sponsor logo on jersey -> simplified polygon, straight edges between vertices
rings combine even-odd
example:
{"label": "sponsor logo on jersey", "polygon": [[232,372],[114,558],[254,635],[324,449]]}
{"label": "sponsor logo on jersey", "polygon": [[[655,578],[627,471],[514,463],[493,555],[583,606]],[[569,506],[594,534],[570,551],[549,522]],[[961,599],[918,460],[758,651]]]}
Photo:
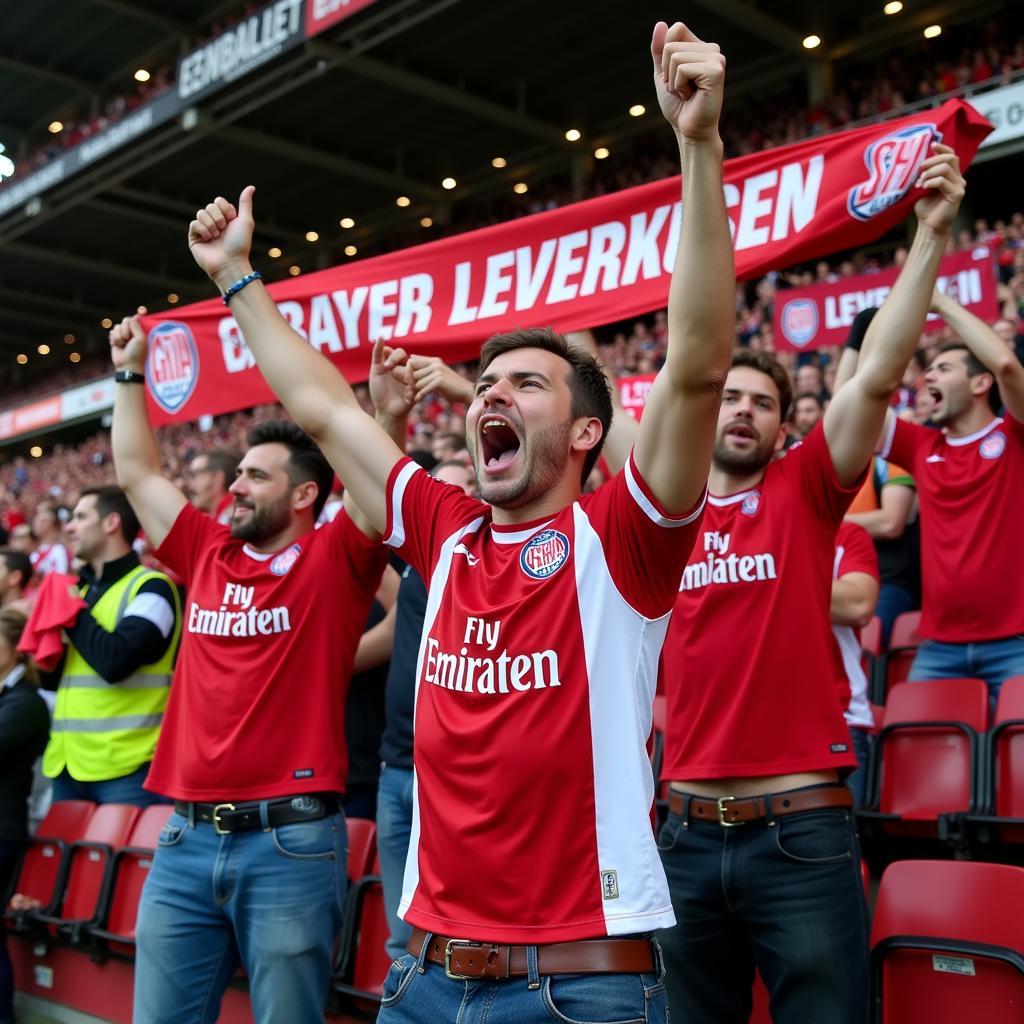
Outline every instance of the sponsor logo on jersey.
{"label": "sponsor logo on jersey", "polygon": [[546,529],[537,534],[523,547],[520,557],[520,565],[525,574],[533,579],[542,580],[549,578],[563,566],[569,557],[570,547],[568,538],[561,531]]}
{"label": "sponsor logo on jersey", "polygon": [[717,557],[712,551],[704,560],[689,564],[685,567],[680,586],[680,591],[698,590],[713,584],[734,584],[778,579],[775,561],[772,553],[761,553],[753,555],[739,555],[732,553],[725,557]]}
{"label": "sponsor logo on jersey", "polygon": [[178,322],[162,322],[150,331],[148,341],[149,348],[146,366],[146,379],[148,388],[155,402],[166,412],[175,413],[185,405],[194,392],[199,376],[199,359],[198,348],[191,330],[186,324]]}
{"label": "sponsor logo on jersey", "polygon": [[617,871],[613,869],[601,870],[602,900],[612,900],[620,898],[617,875]]}
{"label": "sponsor logo on jersey", "polygon": [[812,341],[818,332],[819,322],[819,315],[817,305],[812,299],[795,299],[786,303],[783,307],[780,319],[783,334],[790,343],[797,347],[802,348]]}
{"label": "sponsor logo on jersey", "polygon": [[936,454],[931,454],[925,459],[926,463],[934,464],[935,463],[941,463],[946,461],[944,457],[940,455]]}
{"label": "sponsor logo on jersey", "polygon": [[932,143],[942,140],[942,133],[930,122],[900,129],[872,142],[865,150],[864,159],[870,178],[854,188],[848,193],[847,208],[852,217],[866,222],[898,203],[910,190],[919,175],[921,164],[929,155]]}
{"label": "sponsor logo on jersey", "polygon": [[453,550],[453,554],[459,554],[464,555],[469,566],[472,567],[476,565],[479,561],[478,557],[473,555],[463,543],[457,543]]}
{"label": "sponsor logo on jersey", "polygon": [[296,562],[301,552],[301,547],[297,542],[273,558],[269,566],[269,571],[276,575],[281,576],[285,576]]}
{"label": "sponsor logo on jersey", "polygon": [[981,442],[979,446],[979,454],[984,458],[988,460],[993,460],[999,458],[1005,450],[1006,446],[1006,437],[1002,432],[997,430],[985,437]]}
{"label": "sponsor logo on jersey", "polygon": [[760,492],[756,490],[746,496],[742,501],[740,510],[742,514],[752,517],[756,514],[759,508],[760,500]]}

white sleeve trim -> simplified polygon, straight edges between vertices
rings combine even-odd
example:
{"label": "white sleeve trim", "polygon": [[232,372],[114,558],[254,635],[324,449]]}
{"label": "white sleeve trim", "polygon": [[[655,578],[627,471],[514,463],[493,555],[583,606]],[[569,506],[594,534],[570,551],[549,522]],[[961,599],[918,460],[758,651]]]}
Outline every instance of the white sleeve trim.
{"label": "white sleeve trim", "polygon": [[405,543],[406,535],[403,511],[404,494],[412,475],[422,469],[417,463],[410,461],[399,471],[390,494],[392,521],[392,529],[390,534],[383,542],[390,547],[399,548]]}
{"label": "white sleeve trim", "polygon": [[685,518],[672,518],[664,516],[655,506],[643,491],[635,477],[632,464],[632,455],[625,463],[624,470],[625,478],[628,490],[636,503],[649,519],[657,525],[668,528],[676,528],[690,524],[698,518],[703,511],[707,498],[707,488],[705,488],[697,508]]}
{"label": "white sleeve trim", "polygon": [[890,409],[886,411],[886,418],[883,430],[882,440],[875,452],[883,459],[888,460],[896,429],[897,421],[897,415]]}
{"label": "white sleeve trim", "polygon": [[155,593],[148,592],[137,595],[126,607],[123,618],[131,616],[142,618],[152,623],[158,628],[165,639],[169,637],[173,629],[175,621],[175,613],[170,603],[163,597]]}

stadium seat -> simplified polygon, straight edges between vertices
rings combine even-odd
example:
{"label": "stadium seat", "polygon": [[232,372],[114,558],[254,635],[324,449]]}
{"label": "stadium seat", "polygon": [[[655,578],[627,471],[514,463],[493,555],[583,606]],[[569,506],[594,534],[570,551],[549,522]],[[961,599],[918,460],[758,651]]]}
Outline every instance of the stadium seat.
{"label": "stadium seat", "polygon": [[371,874],[364,876],[350,888],[345,910],[346,922],[343,928],[343,946],[333,985],[335,993],[347,997],[359,1009],[375,1013],[379,1005],[384,981],[391,962],[386,947],[389,931],[384,908],[379,859],[374,858]]}
{"label": "stadium seat", "polygon": [[350,883],[356,882],[368,873],[376,854],[376,824],[374,820],[353,817],[347,819],[348,854],[347,859],[347,872]]}
{"label": "stadium seat", "polygon": [[907,680],[921,639],[918,632],[921,614],[919,611],[903,612],[895,618],[888,648],[880,657],[873,681],[872,699],[879,703],[885,703],[887,694],[896,684]]}
{"label": "stadium seat", "polygon": [[107,897],[100,909],[96,923],[88,929],[94,943],[99,939],[103,951],[130,957],[133,951],[137,912],[143,886],[149,871],[159,836],[173,809],[170,805],[153,805],[143,811],[137,819],[128,840],[128,844],[115,852]]}
{"label": "stadium seat", "polygon": [[1024,868],[979,862],[910,860],[891,863],[882,877],[872,928],[871,949],[876,1024],[961,1024],[971,1021],[1000,1024],[1024,1020],[1024,917],[1009,909],[1024,905]]}
{"label": "stadium seat", "polygon": [[93,812],[80,838],[71,843],[68,848],[64,890],[59,905],[48,911],[29,912],[29,919],[50,926],[51,934],[58,934],[74,942],[79,941],[84,926],[95,922],[109,886],[114,852],[126,844],[140,812],[139,807],[119,804],[100,804]]}
{"label": "stadium seat", "polygon": [[876,615],[860,630],[861,658],[862,668],[868,681],[869,693],[873,692],[872,684],[881,653],[881,642],[882,630],[881,619]]}
{"label": "stadium seat", "polygon": [[986,738],[983,754],[984,813],[969,816],[968,822],[973,826],[988,826],[982,830],[974,829],[984,839],[991,839],[993,833],[1001,841],[1011,843],[1024,843],[1024,675],[1005,680],[999,693],[992,729]]}
{"label": "stadium seat", "polygon": [[63,801],[53,803],[34,837],[30,838],[18,872],[5,901],[5,916],[13,920],[16,930],[26,927],[26,911],[10,908],[10,899],[15,894],[38,903],[38,909],[44,912],[51,912],[59,901],[64,885],[68,845],[80,838],[96,808],[95,803],[88,801]]}
{"label": "stadium seat", "polygon": [[948,816],[976,811],[980,805],[979,764],[979,738],[987,726],[988,688],[981,679],[945,679],[896,685],[890,693],[873,753],[868,783],[868,810],[857,814],[861,823],[880,823],[885,833],[909,836],[936,836],[944,834]]}

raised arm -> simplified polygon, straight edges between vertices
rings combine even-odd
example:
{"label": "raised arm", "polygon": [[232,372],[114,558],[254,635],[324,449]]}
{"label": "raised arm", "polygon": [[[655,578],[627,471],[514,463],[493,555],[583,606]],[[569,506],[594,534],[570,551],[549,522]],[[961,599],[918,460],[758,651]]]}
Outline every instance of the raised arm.
{"label": "raised arm", "polygon": [[1013,349],[1008,345],[983,321],[950,297],[936,290],[933,296],[931,308],[942,317],[968,349],[992,374],[998,386],[1001,399],[1007,411],[1019,422],[1024,422],[1024,368]]}
{"label": "raised arm", "polygon": [[[251,282],[230,299],[230,308],[263,375],[294,420],[317,442],[373,528],[378,532],[384,531],[386,518],[385,489],[391,469],[403,454],[384,428],[362,410],[349,384],[331,363],[307,344],[288,324],[260,281]],[[222,292],[253,272],[249,259],[254,223],[252,210],[253,186],[247,186],[241,194],[237,208],[221,196],[201,210],[189,226],[189,244],[195,260]],[[373,351],[370,380],[389,378],[391,367],[406,358],[401,349],[393,352],[378,344]]]}
{"label": "raised arm", "polygon": [[[149,420],[144,387],[141,383],[118,383],[115,388],[111,439],[114,465],[118,484],[125,492],[151,544],[156,547],[162,544],[182,508],[188,503],[185,495],[164,477],[158,449]],[[109,333],[112,361],[116,370],[131,372],[142,376],[145,370],[147,351],[146,335],[137,316],[123,318]],[[141,306],[138,313],[146,313]]]}
{"label": "raised arm", "polygon": [[824,416],[824,431],[838,479],[845,487],[854,484],[867,465],[881,432],[889,402],[916,347],[929,308],[941,258],[945,250],[949,232],[964,193],[964,182],[956,155],[950,147],[935,142],[932,155],[923,162],[918,186],[929,191],[914,207],[919,225],[908,258],[888,297],[870,323],[855,374],[834,396]]}
{"label": "raised arm", "polygon": [[661,109],[677,135],[683,179],[683,217],[668,303],[668,347],[666,361],[651,388],[634,449],[636,466],[665,510],[670,514],[683,515],[698,502],[706,485],[722,389],[730,363],[733,340],[735,277],[731,240],[723,197],[722,144],[718,131],[726,63],[716,44],[702,42],[680,22],[669,28],[659,22],[652,40],[655,84]]}

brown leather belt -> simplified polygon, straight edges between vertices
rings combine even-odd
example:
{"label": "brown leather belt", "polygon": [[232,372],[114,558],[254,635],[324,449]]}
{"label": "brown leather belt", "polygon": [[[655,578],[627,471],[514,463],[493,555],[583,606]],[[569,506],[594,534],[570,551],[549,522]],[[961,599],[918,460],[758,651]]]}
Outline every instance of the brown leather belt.
{"label": "brown leather belt", "polygon": [[746,797],[724,797],[712,799],[695,796],[669,789],[669,811],[678,815],[687,815],[686,804],[689,800],[688,820],[710,821],[726,827],[809,811],[834,808],[851,808],[853,804],[852,792],[845,786],[835,786],[791,790],[780,793]]}
{"label": "brown leather belt", "polygon": [[[607,938],[537,945],[537,967],[539,975],[570,974],[655,973],[656,958],[652,941],[645,939]],[[448,977],[457,980],[495,980],[529,976],[526,945],[505,945],[444,937],[431,933],[425,960],[444,967]],[[414,927],[407,946],[409,952],[418,957],[429,934]]]}

